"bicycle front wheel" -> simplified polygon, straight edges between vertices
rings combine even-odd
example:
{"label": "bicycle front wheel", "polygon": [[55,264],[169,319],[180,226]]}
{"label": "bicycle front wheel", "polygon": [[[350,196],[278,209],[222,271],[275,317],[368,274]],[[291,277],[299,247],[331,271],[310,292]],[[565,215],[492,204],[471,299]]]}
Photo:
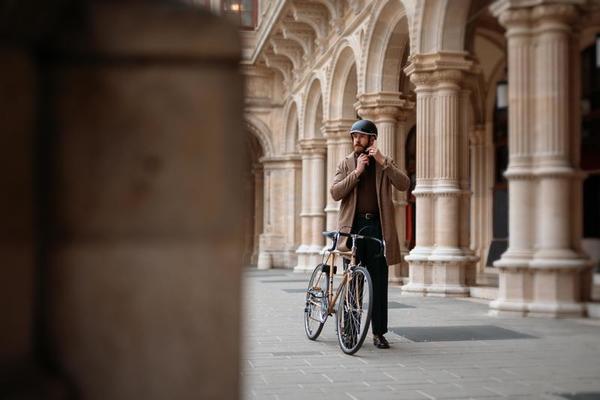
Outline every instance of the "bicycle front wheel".
{"label": "bicycle front wheel", "polygon": [[323,264],[319,264],[314,270],[310,279],[306,294],[306,299],[304,313],[304,326],[307,337],[311,340],[315,340],[320,334],[328,315],[327,308],[327,299],[328,277]]}
{"label": "bicycle front wheel", "polygon": [[351,355],[358,351],[362,345],[368,332],[371,320],[373,297],[373,290],[371,278],[367,270],[362,267],[356,267],[352,273],[349,281],[344,285],[338,305],[337,316],[337,334],[340,347],[344,353]]}

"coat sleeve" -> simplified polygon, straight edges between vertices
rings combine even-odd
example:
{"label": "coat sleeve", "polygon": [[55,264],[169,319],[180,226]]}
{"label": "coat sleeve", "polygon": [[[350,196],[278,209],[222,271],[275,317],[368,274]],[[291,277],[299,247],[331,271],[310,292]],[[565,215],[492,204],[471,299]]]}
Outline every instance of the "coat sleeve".
{"label": "coat sleeve", "polygon": [[392,184],[397,190],[404,191],[408,190],[410,186],[410,179],[405,173],[404,174],[390,157],[386,157],[384,164],[382,169],[390,180]]}
{"label": "coat sleeve", "polygon": [[345,161],[343,161],[338,164],[336,173],[334,177],[332,185],[330,191],[332,197],[336,202],[347,196],[350,192],[356,185],[359,179],[359,178],[355,170],[348,173]]}

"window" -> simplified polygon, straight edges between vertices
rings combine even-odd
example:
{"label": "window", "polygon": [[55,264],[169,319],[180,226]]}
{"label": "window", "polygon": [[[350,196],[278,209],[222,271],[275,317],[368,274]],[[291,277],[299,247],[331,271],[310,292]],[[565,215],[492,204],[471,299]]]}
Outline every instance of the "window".
{"label": "window", "polygon": [[222,5],[222,10],[224,15],[242,28],[247,29],[254,29],[256,24],[257,4],[257,0],[223,0]]}

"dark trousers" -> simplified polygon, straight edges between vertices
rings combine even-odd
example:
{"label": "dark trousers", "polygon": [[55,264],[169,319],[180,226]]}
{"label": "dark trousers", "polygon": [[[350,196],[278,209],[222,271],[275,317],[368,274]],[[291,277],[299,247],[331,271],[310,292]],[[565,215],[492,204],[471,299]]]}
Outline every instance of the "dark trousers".
{"label": "dark trousers", "polygon": [[[388,323],[388,266],[384,255],[378,256],[380,249],[378,244],[373,241],[363,240],[359,240],[357,244],[357,254],[360,261],[366,266],[372,280],[373,288],[372,331],[375,336],[387,333]],[[357,233],[382,239],[382,234],[380,221],[378,217],[369,219],[356,215],[353,222],[352,233]]]}

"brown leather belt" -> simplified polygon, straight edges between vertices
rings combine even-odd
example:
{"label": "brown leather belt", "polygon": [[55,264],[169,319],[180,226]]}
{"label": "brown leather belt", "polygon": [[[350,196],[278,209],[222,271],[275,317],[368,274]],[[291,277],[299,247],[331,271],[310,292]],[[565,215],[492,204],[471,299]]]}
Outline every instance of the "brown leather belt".
{"label": "brown leather belt", "polygon": [[378,218],[379,216],[378,214],[370,213],[358,213],[357,216],[366,220],[372,220]]}

